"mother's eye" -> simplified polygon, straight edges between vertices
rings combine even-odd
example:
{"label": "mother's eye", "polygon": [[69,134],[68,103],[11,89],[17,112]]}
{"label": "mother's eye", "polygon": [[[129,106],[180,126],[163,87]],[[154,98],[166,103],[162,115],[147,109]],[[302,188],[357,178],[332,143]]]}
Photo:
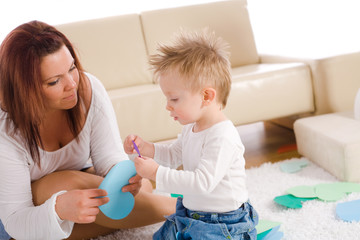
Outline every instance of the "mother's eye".
{"label": "mother's eye", "polygon": [[70,72],[76,69],[77,68],[75,64],[70,68],[69,72],[70,70]]}
{"label": "mother's eye", "polygon": [[53,86],[57,84],[59,81],[59,79],[54,80],[56,81],[54,81],[46,83],[50,86]]}

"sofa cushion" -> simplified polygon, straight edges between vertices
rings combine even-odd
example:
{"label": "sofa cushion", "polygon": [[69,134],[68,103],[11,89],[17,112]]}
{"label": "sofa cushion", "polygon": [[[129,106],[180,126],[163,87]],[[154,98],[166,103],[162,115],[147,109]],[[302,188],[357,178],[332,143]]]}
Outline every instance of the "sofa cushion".
{"label": "sofa cushion", "polygon": [[152,79],[150,72],[148,70],[147,55],[138,13],[98,19],[77,22],[57,26],[57,28],[67,36],[77,50],[82,64],[86,71],[96,76],[104,85],[107,90],[130,86],[138,85],[146,83],[151,83]]}
{"label": "sofa cushion", "polygon": [[[258,121],[305,112],[310,112],[314,110],[310,71],[307,65],[300,63],[285,63],[283,64],[256,64],[232,69],[233,81],[228,103],[224,111],[229,118],[237,125]],[[157,141],[169,139],[176,137],[181,131],[181,125],[173,120],[166,109],[166,100],[158,84],[144,84],[144,85],[118,89],[107,91],[110,97],[117,116],[117,119],[121,135],[124,139],[128,134],[139,134],[145,139],[152,141]]]}
{"label": "sofa cushion", "polygon": [[237,125],[262,120],[269,120],[275,118],[314,111],[314,107],[310,69],[305,63],[282,63],[278,64],[255,64],[232,69],[232,78],[233,84],[225,111],[226,115]]}
{"label": "sofa cushion", "polygon": [[181,131],[181,125],[170,117],[169,113],[166,109],[166,99],[161,90],[158,84],[145,84],[143,85],[117,89],[108,91],[113,106],[116,114],[118,124],[122,139],[123,139],[130,134],[139,134],[144,139],[151,141],[157,141],[175,138]]}
{"label": "sofa cushion", "polygon": [[232,67],[235,67],[259,62],[259,58],[256,47],[247,9],[247,4],[246,0],[239,0],[235,1],[225,1],[196,5],[175,8],[147,11],[141,13],[141,20],[143,27],[145,40],[150,54],[156,53],[157,43],[168,43],[172,38],[173,34],[182,28],[186,30],[199,30],[206,27],[215,32],[216,35],[220,36],[230,44],[231,60]]}
{"label": "sofa cushion", "polygon": [[314,99],[316,115],[327,113],[335,112],[352,111],[353,109],[356,92],[360,87],[360,51],[347,53],[319,58],[307,58],[291,57],[271,55],[261,55],[261,62],[266,63],[273,62],[303,62],[310,66],[313,82]]}

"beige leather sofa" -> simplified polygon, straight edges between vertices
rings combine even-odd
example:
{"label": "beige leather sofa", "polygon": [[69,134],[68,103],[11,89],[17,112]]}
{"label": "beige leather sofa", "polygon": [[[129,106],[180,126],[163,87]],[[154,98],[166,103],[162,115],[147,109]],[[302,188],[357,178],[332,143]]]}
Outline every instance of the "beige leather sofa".
{"label": "beige leather sofa", "polygon": [[340,55],[332,55],[314,58],[308,58],[292,56],[293,57],[285,56],[273,56],[261,55],[261,62],[291,62],[298,61],[306,63],[311,68],[314,95],[315,113],[317,115],[336,112],[353,111],[356,93],[360,87],[360,52],[351,52],[349,53],[344,53]]}
{"label": "beige leather sofa", "polygon": [[[357,90],[360,86],[359,81],[351,82],[351,86],[345,86],[341,83],[348,80],[332,78],[333,74],[337,76],[342,73],[334,73],[334,68],[328,73],[332,76],[322,76],[320,83],[313,81],[318,80],[317,71],[318,66],[314,67],[308,62],[299,59],[291,60],[274,56],[261,56],[257,51],[247,8],[247,0],[232,0],[174,8],[156,10],[71,23],[57,26],[59,30],[65,33],[77,49],[81,60],[86,70],[99,78],[103,83],[108,92],[117,116],[119,128],[122,138],[131,133],[136,133],[148,140],[155,141],[170,139],[175,137],[181,132],[181,126],[171,118],[165,108],[165,99],[158,85],[154,82],[147,63],[149,54],[155,53],[157,44],[168,42],[174,33],[181,28],[195,30],[207,27],[226,40],[231,45],[231,58],[233,82],[232,88],[225,112],[232,121],[237,125],[307,113],[312,113],[316,110],[323,111],[331,111],[327,104],[336,105],[341,108],[351,108],[348,103],[338,99],[351,98],[352,93],[343,93],[357,84]],[[331,103],[323,103],[331,97],[327,95],[337,96]],[[326,62],[321,62],[321,67],[327,71]],[[330,78],[330,86],[325,82]],[[343,88],[337,90],[338,85]],[[319,107],[314,101],[318,101]],[[338,106],[337,100],[341,102]]]}

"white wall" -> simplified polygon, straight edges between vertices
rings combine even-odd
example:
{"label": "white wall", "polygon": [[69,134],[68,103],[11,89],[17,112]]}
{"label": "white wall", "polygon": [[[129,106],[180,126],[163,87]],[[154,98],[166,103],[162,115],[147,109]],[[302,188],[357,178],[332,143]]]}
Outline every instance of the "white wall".
{"label": "white wall", "polygon": [[318,57],[345,52],[360,51],[360,0],[248,0],[248,7],[258,49],[259,52],[273,53],[289,55]]}
{"label": "white wall", "polygon": [[[259,52],[273,53],[291,55],[317,56],[360,50],[360,0],[248,0],[248,6],[257,45]],[[214,0],[8,0],[1,2],[0,11],[0,42],[14,27],[31,20],[40,20],[53,25],[63,23],[87,19],[97,18],[127,13],[132,13],[146,10],[216,1]]]}
{"label": "white wall", "polygon": [[0,43],[9,32],[20,24],[33,20],[40,20],[52,25],[88,19],[98,18],[129,13],[134,13],[146,10],[171,7],[216,1],[217,0],[3,0],[0,5]]}

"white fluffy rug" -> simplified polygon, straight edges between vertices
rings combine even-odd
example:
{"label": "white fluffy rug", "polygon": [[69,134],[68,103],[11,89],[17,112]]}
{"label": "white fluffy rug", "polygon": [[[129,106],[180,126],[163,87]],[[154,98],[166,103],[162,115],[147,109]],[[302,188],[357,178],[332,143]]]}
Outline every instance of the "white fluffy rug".
{"label": "white fluffy rug", "polygon": [[126,230],[120,230],[112,234],[105,236],[96,238],[96,240],[147,240],[151,240],[152,238],[153,233],[162,226],[162,223],[152,225],[138,228]]}
{"label": "white fluffy rug", "polygon": [[[279,166],[282,162],[272,164],[268,163],[264,164],[258,168],[252,168],[247,171],[248,180],[247,184],[249,189],[251,202],[257,210],[261,219],[266,219],[282,223],[280,229],[284,234],[283,240],[349,240],[360,239],[360,222],[356,222],[350,223],[337,219],[335,209],[337,203],[351,200],[360,199],[360,193],[352,193],[337,202],[324,202],[320,200],[313,200],[304,202],[302,209],[288,209],[277,204],[273,200],[274,197],[286,194],[286,190],[293,186],[306,185],[312,186],[321,183],[329,183],[338,181],[337,179],[311,161],[308,166],[296,173],[285,173],[281,171]],[[293,161],[294,159],[285,161]]]}
{"label": "white fluffy rug", "polygon": [[[284,161],[272,164],[268,163],[264,164],[257,168],[252,168],[247,170],[247,183],[251,202],[258,212],[261,219],[274,221],[282,223],[280,229],[284,234],[284,240],[349,240],[360,239],[360,222],[348,223],[336,218],[335,209],[337,203],[351,200],[360,199],[360,193],[353,193],[338,202],[325,202],[318,200],[306,201],[301,209],[288,209],[277,204],[273,200],[274,197],[285,194],[288,188],[300,185],[307,185],[312,186],[321,183],[328,183],[338,181],[334,177],[313,163],[310,162],[308,166],[296,173],[285,173],[280,170],[280,165]],[[161,223],[150,226],[128,230],[120,230],[113,234],[103,237],[96,238],[98,240],[111,240],[120,239],[143,240],[152,239],[152,234],[163,224]],[[285,161],[294,161],[295,159]]]}

